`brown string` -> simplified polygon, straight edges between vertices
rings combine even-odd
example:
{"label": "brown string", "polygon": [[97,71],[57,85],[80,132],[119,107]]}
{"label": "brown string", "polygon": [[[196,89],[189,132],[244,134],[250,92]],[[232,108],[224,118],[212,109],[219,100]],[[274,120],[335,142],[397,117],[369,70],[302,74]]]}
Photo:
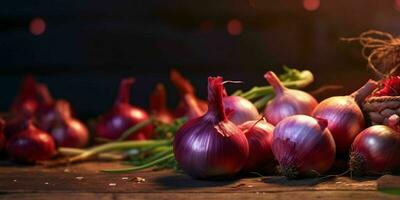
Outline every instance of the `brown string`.
{"label": "brown string", "polygon": [[385,77],[392,75],[397,75],[398,73],[397,69],[399,68],[400,64],[400,37],[396,37],[389,33],[379,31],[375,30],[370,30],[362,33],[359,37],[351,38],[341,38],[342,40],[351,42],[352,41],[359,41],[362,46],[362,53],[363,57],[367,59],[369,67],[380,76]]}

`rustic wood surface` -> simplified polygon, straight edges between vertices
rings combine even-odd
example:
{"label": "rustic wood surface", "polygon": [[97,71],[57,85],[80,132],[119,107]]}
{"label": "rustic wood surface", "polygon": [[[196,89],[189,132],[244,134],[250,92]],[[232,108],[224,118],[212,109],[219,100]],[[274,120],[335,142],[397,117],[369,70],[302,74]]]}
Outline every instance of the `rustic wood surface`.
{"label": "rustic wood surface", "polygon": [[[268,177],[247,177],[224,181],[214,181],[194,180],[184,174],[170,170],[155,171],[151,170],[124,174],[110,174],[99,172],[100,169],[122,167],[115,163],[107,163],[91,162],[56,168],[45,168],[41,166],[26,166],[4,165],[0,166],[0,199],[94,199],[98,200],[131,199],[221,199],[231,198],[231,200],[256,198],[261,199],[287,199],[291,198],[304,199],[400,199],[400,196],[384,193],[378,190],[400,188],[400,177],[387,175],[379,178],[366,178],[354,180],[347,177],[338,177],[322,179],[288,180],[282,177],[272,176]],[[142,177],[146,181],[139,181]]]}

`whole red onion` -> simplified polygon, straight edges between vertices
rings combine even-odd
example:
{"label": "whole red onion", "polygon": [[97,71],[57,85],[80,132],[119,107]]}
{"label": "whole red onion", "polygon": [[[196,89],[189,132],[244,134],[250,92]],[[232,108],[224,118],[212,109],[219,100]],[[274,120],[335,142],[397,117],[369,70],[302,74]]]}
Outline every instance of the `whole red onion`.
{"label": "whole red onion", "polygon": [[179,103],[174,113],[175,117],[179,118],[182,117],[186,117],[190,119],[196,118],[204,114],[207,110],[207,102],[202,100],[198,99],[195,94],[195,91],[189,80],[185,79],[177,70],[173,69],[172,69],[170,74],[170,78],[172,82],[178,89],[180,93],[181,98]]}
{"label": "whole red onion", "polygon": [[[96,127],[96,133],[98,137],[112,140],[117,139],[129,128],[139,123],[144,121],[149,120],[149,116],[143,109],[133,106],[129,103],[130,95],[130,90],[134,80],[133,78],[127,78],[122,80],[120,85],[118,97],[117,98],[112,109],[105,114],[101,116],[98,123]],[[134,133],[129,139],[136,140],[143,140],[147,139],[151,137],[153,133],[153,125],[148,125]]]}
{"label": "whole red onion", "polygon": [[206,114],[198,118],[190,120],[181,127],[177,133],[173,145],[175,158],[184,171],[193,177],[198,178],[203,178],[231,176],[240,171],[244,165],[249,153],[249,149],[246,137],[240,129],[233,123],[228,120],[225,114],[223,102],[223,88],[222,77],[209,77],[208,82],[208,110]]}
{"label": "whole red onion", "polygon": [[71,114],[70,104],[64,100],[58,100],[55,105],[56,117],[54,124],[50,127],[49,132],[52,136],[58,146],[65,147],[77,147],[79,148],[84,147],[88,144],[89,138],[89,134],[88,130],[84,124],[77,119],[73,118]]}
{"label": "whole red onion", "polygon": [[304,115],[295,115],[286,118],[279,122],[275,128],[273,133],[272,146],[272,151],[280,166],[281,173],[289,178],[295,178],[320,175],[330,169],[335,159],[335,144],[332,136],[327,128],[328,122],[323,119],[316,119],[312,117]]}
{"label": "whole red onion", "polygon": [[8,140],[6,148],[8,154],[10,158],[16,161],[28,163],[32,163],[36,161],[47,160],[56,154],[56,148],[55,143],[52,137],[47,133],[40,130],[34,126],[31,120],[28,119],[26,128],[20,132],[15,134]]}
{"label": "whole red onion", "polygon": [[275,164],[274,157],[271,148],[274,126],[268,123],[264,119],[260,120],[248,121],[240,125],[239,127],[245,134],[248,141],[249,147],[249,155],[247,160],[243,168],[244,171],[259,171],[257,170],[265,171],[269,171]]}
{"label": "whole red onion", "polygon": [[[49,132],[51,127],[56,123],[57,119],[57,114],[58,116],[55,106],[55,102],[50,93],[47,86],[44,84],[36,84],[36,91],[37,95],[40,100],[40,106],[35,114],[35,115],[37,122],[38,128],[47,132]],[[70,112],[72,111],[67,111]]]}
{"label": "whole red onion", "polygon": [[168,124],[173,122],[174,120],[173,116],[169,110],[167,109],[166,102],[166,93],[165,88],[163,84],[157,84],[157,85],[153,93],[150,98],[150,110],[157,120],[163,123],[164,123]]}
{"label": "whole red onion", "polygon": [[275,97],[267,104],[264,113],[264,115],[269,123],[275,125],[283,119],[287,118],[286,117],[298,114],[310,115],[315,107],[319,103],[311,95],[303,91],[293,89],[289,89],[284,86],[280,81],[278,77],[272,71],[268,71],[264,76],[273,88],[275,93]]}
{"label": "whole red onion", "polygon": [[225,106],[225,111],[229,111],[228,118],[231,121],[237,125],[239,125],[245,122],[259,119],[261,117],[260,116],[257,109],[251,102],[244,98],[237,96],[227,96],[223,98],[224,108]]}
{"label": "whole red onion", "polygon": [[4,129],[5,123],[3,119],[0,119],[0,151],[1,153],[4,148],[6,144],[6,139],[4,133]]}
{"label": "whole red onion", "polygon": [[372,174],[380,174],[389,173],[400,167],[400,134],[391,128],[383,125],[375,125],[366,129],[359,133],[352,144],[349,163],[350,169],[355,175]]}
{"label": "whole red onion", "polygon": [[364,127],[365,121],[361,110],[358,104],[364,100],[377,86],[377,84],[375,81],[369,80],[365,85],[355,92],[348,96],[337,96],[326,99],[319,103],[317,107],[313,110],[312,116],[325,119],[328,121],[328,128],[335,140],[337,151],[339,153],[344,153],[348,152],[351,145],[354,139],[357,135]]}

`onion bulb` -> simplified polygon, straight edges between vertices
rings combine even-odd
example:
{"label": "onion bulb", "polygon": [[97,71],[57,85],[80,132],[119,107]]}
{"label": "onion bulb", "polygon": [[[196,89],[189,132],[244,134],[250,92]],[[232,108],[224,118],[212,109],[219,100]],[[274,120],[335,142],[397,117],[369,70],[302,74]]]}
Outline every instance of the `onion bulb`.
{"label": "onion bulb", "polygon": [[261,117],[260,116],[257,109],[251,102],[244,98],[237,96],[227,96],[223,98],[223,102],[228,119],[237,125],[239,125],[245,122],[259,119]]}
{"label": "onion bulb", "polygon": [[335,140],[337,151],[339,153],[344,153],[348,152],[353,141],[359,132],[361,132],[364,127],[365,123],[364,117],[358,103],[362,102],[377,86],[377,84],[375,81],[369,80],[365,85],[355,92],[348,96],[339,96],[331,97],[322,101],[318,105],[314,110],[312,114],[313,117],[322,118],[328,120],[328,128],[331,132],[332,135]]}
{"label": "onion bulb", "polygon": [[31,113],[35,113],[38,107],[38,102],[36,96],[36,91],[35,87],[37,83],[34,76],[28,75],[23,78],[22,82],[21,87],[18,94],[14,100],[13,101],[11,107],[11,111],[14,113],[18,113],[25,112],[27,111]]}
{"label": "onion bulb", "polygon": [[366,129],[359,133],[352,144],[349,163],[351,171],[356,175],[370,174],[372,175],[389,173],[400,167],[400,134],[391,128],[383,125],[375,125]]}
{"label": "onion bulb", "polygon": [[58,100],[55,105],[56,115],[56,119],[53,125],[49,128],[49,132],[54,139],[57,145],[63,147],[75,147],[80,148],[84,147],[88,144],[89,140],[89,132],[85,125],[77,119],[72,117],[71,112],[70,105],[67,101],[63,100]]}
{"label": "onion bulb", "polygon": [[273,133],[272,146],[272,151],[280,166],[279,167],[281,173],[289,178],[294,178],[316,176],[322,174],[330,169],[335,159],[335,144],[332,136],[327,128],[328,123],[325,119],[315,118],[304,115],[295,115],[286,118],[279,122],[275,128]]}
{"label": "onion bulb", "polygon": [[287,118],[286,117],[299,114],[310,115],[317,104],[316,99],[309,94],[303,91],[293,89],[289,89],[284,86],[280,81],[276,74],[269,70],[264,76],[274,90],[275,96],[266,106],[264,113],[264,115],[269,123],[275,125],[283,119]]}
{"label": "onion bulb", "polygon": [[185,79],[177,70],[173,69],[170,74],[170,78],[172,82],[178,89],[180,93],[181,98],[179,103],[174,113],[175,117],[179,118],[182,117],[186,117],[190,119],[196,118],[202,116],[207,110],[207,102],[204,101],[197,98],[195,94],[195,91],[189,80]]}
{"label": "onion bulb", "polygon": [[241,170],[244,165],[249,153],[249,148],[246,137],[240,129],[233,123],[227,119],[224,108],[223,101],[223,81],[222,77],[209,77],[208,82],[208,111],[201,117],[190,120],[179,129],[174,140],[173,147],[175,158],[184,171],[194,178],[208,178],[232,176]]}
{"label": "onion bulb", "polygon": [[54,141],[52,137],[47,133],[39,129],[34,126],[31,119],[27,119],[25,129],[17,133],[10,138],[7,143],[6,150],[9,157],[14,160],[19,162],[28,163],[33,163],[36,161],[48,160],[56,154],[56,146]]}
{"label": "onion bulb", "polygon": [[157,121],[168,124],[173,122],[174,119],[172,114],[171,113],[167,108],[166,103],[166,93],[165,88],[163,84],[157,84],[157,85],[153,93],[150,98],[150,110],[152,115],[154,115]]}
{"label": "onion bulb", "polygon": [[[120,84],[119,93],[113,107],[112,106],[111,110],[101,116],[98,123],[96,127],[96,133],[98,137],[112,140],[117,139],[129,128],[139,123],[149,120],[148,114],[142,109],[131,105],[129,101],[130,99],[130,89],[134,81],[134,78],[127,78],[122,80]],[[147,125],[130,136],[129,139],[136,140],[143,140],[147,139],[151,137],[153,132],[153,125]]]}
{"label": "onion bulb", "polygon": [[275,163],[274,156],[272,153],[271,147],[273,134],[274,126],[268,123],[263,119],[260,120],[248,121],[240,125],[239,127],[245,134],[248,141],[249,147],[249,155],[243,168],[244,171],[257,171],[261,170],[262,172],[271,170]]}

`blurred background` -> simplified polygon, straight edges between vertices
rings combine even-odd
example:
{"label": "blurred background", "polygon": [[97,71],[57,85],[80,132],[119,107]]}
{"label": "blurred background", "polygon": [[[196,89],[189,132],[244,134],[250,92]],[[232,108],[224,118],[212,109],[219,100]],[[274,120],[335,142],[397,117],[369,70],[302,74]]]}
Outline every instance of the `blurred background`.
{"label": "blurred background", "polygon": [[220,75],[227,79],[244,81],[244,84],[229,86],[230,91],[237,89],[248,89],[255,85],[266,85],[263,75],[267,70],[282,71],[282,65],[311,70],[315,76],[315,82],[307,90],[313,90],[322,85],[331,84],[344,85],[343,89],[331,92],[331,94],[347,94],[360,86],[369,78],[374,77],[360,53],[361,47],[357,42],[351,43],[341,41],[340,37],[353,37],[368,29],[376,29],[392,33],[396,35],[400,33],[400,0],[385,0],[381,1],[369,0],[293,0],[289,1],[267,0],[209,0],[195,1],[173,0],[123,1],[97,0],[64,1],[58,0],[43,0],[39,1],[5,1],[0,8],[0,84],[1,90],[0,111],[7,111],[19,87],[21,78],[26,74],[33,74],[42,82],[48,84],[53,97],[69,99],[80,116],[88,117],[97,115],[109,109],[114,100],[119,82],[122,77],[132,76],[136,78],[131,101],[135,104],[147,108],[149,95],[157,82],[166,83],[170,106],[174,106],[177,101],[177,91],[169,82],[169,70],[176,67],[196,85],[198,95],[203,98],[206,96],[206,78],[211,75]]}

